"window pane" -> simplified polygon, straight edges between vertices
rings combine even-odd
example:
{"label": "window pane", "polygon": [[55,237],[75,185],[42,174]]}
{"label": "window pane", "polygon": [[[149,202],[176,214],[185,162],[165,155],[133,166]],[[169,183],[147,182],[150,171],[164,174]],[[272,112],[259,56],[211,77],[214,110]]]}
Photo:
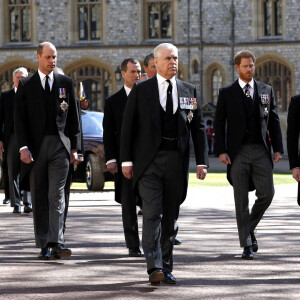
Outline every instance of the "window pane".
{"label": "window pane", "polygon": [[171,15],[171,5],[169,4],[162,4],[161,9],[161,38],[171,38],[172,34],[172,30]]}
{"label": "window pane", "polygon": [[215,106],[217,103],[217,102],[219,90],[222,86],[222,77],[221,73],[219,69],[217,69],[213,72],[212,79],[212,102]]}
{"label": "window pane", "polygon": [[148,14],[149,20],[149,38],[159,38],[159,33],[158,35],[159,29],[159,6],[156,4],[153,4],[149,5],[149,16]]}
{"label": "window pane", "polygon": [[276,0],[274,6],[275,4],[274,10],[275,8],[275,35],[282,35],[282,5],[281,0]]}
{"label": "window pane", "polygon": [[27,7],[22,10],[22,41],[30,41],[31,39],[31,22],[30,9],[31,8]]}
{"label": "window pane", "polygon": [[82,6],[78,8],[79,18],[79,40],[87,40],[88,38],[88,10],[87,6]]}
{"label": "window pane", "polygon": [[272,1],[270,0],[266,0],[264,4],[264,22],[265,22],[264,26],[264,30],[265,36],[271,36],[271,32],[272,16]]}
{"label": "window pane", "polygon": [[10,11],[10,41],[13,42],[17,42],[19,41],[20,33],[19,20],[20,18],[19,13],[19,9],[17,8],[12,8]]}
{"label": "window pane", "polygon": [[98,5],[93,5],[95,6],[91,6],[91,39],[94,40],[99,40],[100,38],[100,6]]}

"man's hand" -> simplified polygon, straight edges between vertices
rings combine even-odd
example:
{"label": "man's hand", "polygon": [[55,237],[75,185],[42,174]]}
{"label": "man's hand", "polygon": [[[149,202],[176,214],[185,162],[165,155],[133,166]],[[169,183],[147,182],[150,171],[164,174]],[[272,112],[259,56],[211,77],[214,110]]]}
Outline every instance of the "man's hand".
{"label": "man's hand", "polygon": [[4,152],[4,146],[2,141],[0,141],[0,152]]}
{"label": "man's hand", "polygon": [[112,162],[108,164],[107,165],[107,170],[112,174],[118,173],[118,166],[116,162]]}
{"label": "man's hand", "polygon": [[70,158],[70,164],[74,164],[78,157],[77,154],[77,150],[76,149],[72,149],[71,151]]}
{"label": "man's hand", "polygon": [[207,167],[201,166],[197,166],[197,178],[201,180],[204,180],[206,176],[207,172]]}
{"label": "man's hand", "polygon": [[29,150],[30,149],[24,148],[26,149],[22,149],[20,152],[20,157],[21,161],[27,164],[29,164],[33,162],[34,161],[31,153]]}
{"label": "man's hand", "polygon": [[273,161],[276,163],[282,158],[282,154],[279,152],[275,152],[274,154]]}
{"label": "man's hand", "polygon": [[300,181],[300,168],[293,168],[292,171],[292,175],[294,179],[298,182]]}
{"label": "man's hand", "polygon": [[125,178],[126,177],[128,179],[132,179],[133,177],[133,166],[123,166],[122,168],[122,172]]}
{"label": "man's hand", "polygon": [[227,153],[223,153],[219,155],[219,161],[225,164],[226,165],[231,164],[231,161]]}

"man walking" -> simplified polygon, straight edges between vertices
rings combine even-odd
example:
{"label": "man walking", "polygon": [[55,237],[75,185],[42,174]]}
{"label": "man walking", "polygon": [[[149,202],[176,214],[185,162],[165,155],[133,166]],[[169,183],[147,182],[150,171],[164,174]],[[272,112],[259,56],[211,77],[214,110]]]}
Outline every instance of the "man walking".
{"label": "man walking", "polygon": [[117,92],[106,99],[103,122],[104,136],[104,145],[107,164],[107,168],[111,173],[115,175],[115,201],[122,205],[122,216],[125,239],[127,247],[129,252],[129,256],[141,256],[141,252],[139,246],[138,226],[136,208],[136,197],[133,191],[132,180],[124,177],[121,171],[120,150],[121,131],[123,120],[123,113],[127,102],[127,98],[132,88],[134,83],[140,80],[141,68],[140,64],[135,58],[126,58],[121,64],[121,73],[124,80],[124,86]]}
{"label": "man walking", "polygon": [[[215,118],[215,126],[216,152],[221,162],[227,165],[227,175],[229,182],[233,185],[235,202],[236,214],[240,245],[244,250],[242,254],[242,259],[253,259],[253,252],[258,252],[258,244],[254,234],[255,229],[272,201],[274,195],[273,174],[273,165],[271,153],[271,144],[274,152],[274,162],[278,162],[281,158],[283,151],[282,138],[279,120],[276,110],[276,104],[272,87],[253,79],[255,72],[255,56],[249,50],[244,50],[237,53],[234,59],[235,68],[240,76],[234,83],[220,89]],[[256,190],[257,198],[249,214],[248,201],[248,190]]]}
{"label": "man walking", "polygon": [[[10,90],[5,92],[1,93],[0,112],[0,128],[3,128],[0,133],[0,151],[4,152],[4,160],[7,164],[8,178],[7,177],[11,204],[13,208],[14,206],[13,213],[21,213],[21,201],[22,196],[19,184],[20,166],[19,150],[17,146],[16,137],[14,131],[14,100],[17,89],[18,88],[19,80],[28,76],[28,72],[25,68],[21,67],[14,70],[13,75],[14,88]],[[27,191],[23,191],[24,213],[29,213],[32,211],[31,204],[31,199],[30,195]]]}
{"label": "man walking", "polygon": [[189,156],[189,140],[191,131],[195,148],[195,153],[197,165],[197,175],[198,179],[204,179],[207,171],[208,159],[205,131],[201,110],[201,105],[197,95],[196,87],[188,83],[183,82],[175,78],[178,68],[178,50],[173,44],[163,43],[155,48],[154,53],[157,75],[147,80],[135,83],[130,94],[124,113],[121,140],[121,152],[122,170],[125,177],[129,179],[133,178],[134,187],[138,192],[143,202],[143,239],[142,243],[150,282],[155,283],[162,281],[169,284],[175,284],[176,280],[172,274],[173,266],[173,247],[178,228],[177,223],[180,205],[185,199],[187,191]]}
{"label": "man walking", "polygon": [[69,168],[69,163],[73,163],[77,155],[76,149],[80,146],[80,129],[75,99],[73,82],[71,78],[52,72],[56,65],[57,55],[55,46],[48,42],[42,42],[37,49],[37,58],[39,65],[38,71],[30,77],[20,80],[15,100],[15,130],[22,163],[21,170],[21,185],[28,189],[30,180],[30,188],[32,199],[36,247],[42,248],[38,258],[47,260],[51,257],[57,259],[71,256],[71,250],[64,248],[64,237],[63,232],[65,203],[64,188]]}

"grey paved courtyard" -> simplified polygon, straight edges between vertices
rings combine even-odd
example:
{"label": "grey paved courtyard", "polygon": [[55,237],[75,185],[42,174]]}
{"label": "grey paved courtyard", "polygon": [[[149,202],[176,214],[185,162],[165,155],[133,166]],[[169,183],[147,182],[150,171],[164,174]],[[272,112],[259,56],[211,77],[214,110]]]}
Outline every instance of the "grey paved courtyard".
{"label": "grey paved courtyard", "polygon": [[[300,299],[300,216],[300,209],[296,202],[297,184],[281,185],[276,186],[276,193],[272,204],[259,226],[256,234],[260,248],[253,261],[242,261],[236,227],[233,202],[232,187],[212,188],[201,187],[201,182],[198,187],[189,189],[187,200],[182,206],[179,222],[179,236],[183,242],[181,246],[175,246],[175,263],[173,275],[178,279],[177,286],[151,286],[148,282],[144,258],[132,258],[127,256],[122,229],[120,206],[113,201],[114,191],[94,193],[72,191],[71,202],[66,234],[66,245],[74,251],[70,259],[44,262],[37,259],[38,249],[34,248],[32,215],[23,214],[19,215],[12,214],[12,209],[6,205],[0,205],[0,299]],[[255,198],[252,193],[250,202]],[[138,222],[142,224],[142,216]]]}

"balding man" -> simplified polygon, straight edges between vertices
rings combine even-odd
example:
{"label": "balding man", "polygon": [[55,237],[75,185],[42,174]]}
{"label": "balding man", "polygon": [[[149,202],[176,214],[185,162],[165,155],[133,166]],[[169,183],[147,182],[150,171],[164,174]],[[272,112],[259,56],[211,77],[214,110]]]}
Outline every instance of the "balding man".
{"label": "balding man", "polygon": [[39,259],[47,260],[51,258],[58,259],[71,256],[71,250],[64,247],[64,237],[63,232],[65,201],[64,194],[64,188],[69,168],[69,163],[74,163],[77,153],[77,149],[80,144],[80,129],[75,99],[73,82],[71,78],[52,72],[56,65],[57,53],[55,46],[48,42],[42,42],[37,49],[38,71],[30,77],[20,80],[15,100],[15,130],[22,163],[21,170],[21,186],[28,189],[30,181],[30,188],[32,199],[36,247],[41,248]]}

